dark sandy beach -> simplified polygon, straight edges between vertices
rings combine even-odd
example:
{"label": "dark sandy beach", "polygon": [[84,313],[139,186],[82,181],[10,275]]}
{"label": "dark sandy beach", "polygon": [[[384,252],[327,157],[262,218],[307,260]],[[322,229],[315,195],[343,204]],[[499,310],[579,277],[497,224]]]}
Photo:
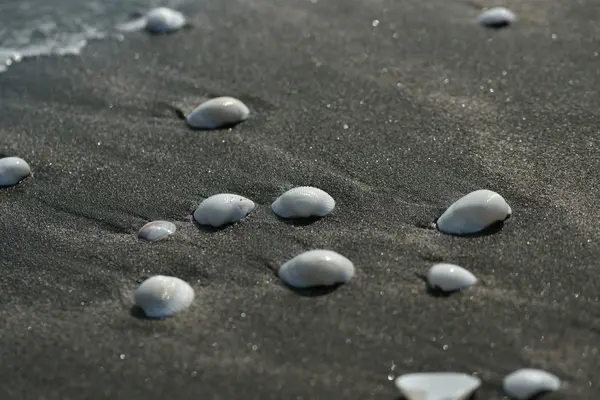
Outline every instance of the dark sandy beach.
{"label": "dark sandy beach", "polygon": [[[600,117],[600,4],[596,1],[502,1],[517,13],[518,23],[503,30],[486,30],[474,22],[479,9],[467,1],[319,0],[213,0],[184,8],[194,27],[168,36],[131,33],[124,40],[92,43],[80,57],[30,60],[0,76],[0,152],[28,160],[34,174],[18,186],[0,190],[0,400],[159,399],[398,399],[398,393],[388,376],[421,371],[473,372],[484,381],[477,399],[502,400],[502,377],[520,367],[542,368],[559,376],[566,386],[546,399],[600,399],[600,207]],[[272,270],[299,252],[316,248],[333,249],[354,261],[358,272],[352,282],[325,296],[303,297],[281,285]],[[498,234],[471,238],[449,237],[427,227],[457,198],[481,187],[500,192],[512,207],[513,217]],[[141,319],[131,311],[133,291],[141,280],[155,274],[173,275],[188,281],[197,292],[191,309],[161,321]],[[268,205],[287,188],[305,185],[321,187],[338,201],[334,214],[308,225],[285,224],[271,213]],[[206,98],[220,95],[236,96],[251,108],[251,119],[228,131],[190,131],[169,107],[189,111]],[[238,193],[255,201],[258,207],[244,222],[216,232],[200,230],[190,217],[200,200],[220,192]],[[476,273],[481,284],[466,292],[448,297],[430,297],[418,276],[437,261],[456,263]],[[154,219],[172,220],[179,230],[166,241],[150,244],[137,239],[138,228]]]}

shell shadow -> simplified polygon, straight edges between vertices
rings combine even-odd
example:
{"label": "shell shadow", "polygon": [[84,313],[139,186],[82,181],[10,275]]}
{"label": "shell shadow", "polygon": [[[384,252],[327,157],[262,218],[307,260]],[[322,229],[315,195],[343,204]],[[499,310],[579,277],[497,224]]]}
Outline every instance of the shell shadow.
{"label": "shell shadow", "polygon": [[511,23],[507,21],[500,21],[496,23],[489,23],[483,26],[486,28],[490,29],[497,30],[508,27]]}
{"label": "shell shadow", "polygon": [[199,230],[208,233],[217,233],[225,230],[236,224],[237,223],[231,223],[223,225],[219,227],[215,227],[208,225],[203,225],[198,223],[192,216],[192,220],[194,224],[198,229]]}
{"label": "shell shadow", "polygon": [[[467,400],[476,400],[478,399],[477,392],[474,392],[472,395],[464,399]],[[401,395],[400,396],[395,398],[394,400],[409,400],[409,399]],[[536,398],[533,398],[529,400],[533,400]]]}
{"label": "shell shadow", "polygon": [[475,238],[489,236],[497,233],[501,231],[505,225],[505,221],[512,217],[509,215],[506,219],[502,221],[498,221],[494,223],[482,230],[478,232],[471,234],[456,234],[446,233],[438,230],[440,233],[451,236],[466,238]]}
{"label": "shell shadow", "polygon": [[285,283],[283,283],[284,286],[298,295],[304,297],[320,297],[328,295],[336,291],[343,284],[339,283],[331,286],[319,286],[307,288],[299,288],[293,287]]}
{"label": "shell shadow", "polygon": [[438,298],[445,298],[449,297],[454,294],[460,292],[460,290],[450,291],[444,291],[437,287],[431,286],[427,281],[426,275],[419,273],[414,274],[425,283],[425,289],[427,294],[433,297]]}
{"label": "shell shadow", "polygon": [[548,390],[547,390],[543,390],[530,397],[529,400],[541,400],[547,396],[549,394],[553,392]]}
{"label": "shell shadow", "polygon": [[302,218],[284,218],[277,215],[276,214],[277,219],[282,222],[289,225],[296,226],[308,226],[313,224],[321,220],[324,217],[317,217],[319,216],[314,217]]}
{"label": "shell shadow", "polygon": [[141,307],[135,305],[130,308],[130,315],[135,318],[137,319],[144,320],[152,320],[156,318],[151,318],[146,315]]}
{"label": "shell shadow", "polygon": [[[222,125],[216,128],[199,128],[193,127],[188,124],[186,124],[188,128],[189,129],[193,131],[201,131],[205,132],[214,131],[222,131],[232,129],[238,125],[246,121],[247,120],[242,120],[244,121],[240,121],[224,125]],[[185,115],[184,118],[182,119],[185,119]]]}

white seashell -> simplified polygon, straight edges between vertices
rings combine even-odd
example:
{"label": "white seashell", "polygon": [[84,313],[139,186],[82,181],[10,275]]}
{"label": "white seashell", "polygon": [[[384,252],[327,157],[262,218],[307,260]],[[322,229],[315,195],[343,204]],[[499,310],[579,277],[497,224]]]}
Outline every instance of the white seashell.
{"label": "white seashell", "polygon": [[230,97],[217,97],[209,100],[201,104],[186,116],[186,123],[193,128],[198,129],[216,129],[225,126],[233,125],[244,121],[249,117],[250,111],[244,103],[237,99]]}
{"label": "white seashell", "polygon": [[440,263],[431,267],[427,275],[427,280],[429,285],[434,288],[438,288],[445,292],[451,292],[463,289],[469,288],[477,282],[477,278],[469,271],[459,266],[446,263]]}
{"label": "white seashell", "polygon": [[138,233],[138,237],[145,240],[152,242],[164,239],[169,236],[176,232],[176,226],[172,222],[159,220],[160,221],[153,221],[148,223],[141,228]]}
{"label": "white seashell", "polygon": [[561,385],[560,379],[554,375],[542,370],[536,369],[520,369],[504,377],[503,386],[505,392],[514,399],[521,400],[529,399],[543,392],[549,392],[558,390]]}
{"label": "white seashell", "polygon": [[354,276],[355,268],[352,262],[345,257],[333,251],[325,250],[312,250],[301,254],[284,263],[279,270],[278,275],[284,282],[290,286],[298,288],[303,288],[323,286],[330,286],[347,282]]}
{"label": "white seashell", "polygon": [[176,31],[182,28],[186,22],[185,17],[178,11],[163,7],[159,7],[151,10],[146,14],[146,30],[153,33],[167,33]]}
{"label": "white seashell", "polygon": [[416,373],[399,376],[395,381],[396,386],[407,400],[464,400],[470,397],[474,391],[478,389],[481,384],[481,380],[470,375],[461,373],[436,372],[432,373]]}
{"label": "white seashell", "polygon": [[17,184],[31,173],[31,169],[27,162],[22,159],[18,157],[6,157],[0,159],[0,186],[6,187],[7,186],[12,186]]}
{"label": "white seashell", "polygon": [[516,16],[513,12],[508,9],[504,7],[495,7],[484,11],[480,13],[477,19],[478,23],[485,26],[490,27],[495,27],[497,28],[506,26],[516,22]]}
{"label": "white seashell", "polygon": [[512,215],[512,210],[501,195],[489,190],[477,190],[466,195],[454,203],[441,215],[437,221],[437,228],[442,232],[457,235],[467,235],[479,232],[498,222],[505,220]]}
{"label": "white seashell", "polygon": [[255,203],[247,198],[234,194],[218,194],[210,197],[201,202],[194,213],[194,218],[200,225],[209,225],[213,227],[220,227],[224,225],[236,222],[246,217],[255,207]]}
{"label": "white seashell", "polygon": [[195,296],[193,288],[186,282],[178,278],[169,276],[158,275],[149,278],[143,282],[135,291],[135,304],[142,309],[147,317],[154,318],[159,318],[169,316],[179,312],[189,307],[192,303]]}
{"label": "white seashell", "polygon": [[297,187],[289,190],[283,194],[272,203],[271,208],[276,214],[283,218],[295,218],[322,217],[332,212],[335,207],[335,200],[326,192],[318,188],[305,186],[306,187]]}

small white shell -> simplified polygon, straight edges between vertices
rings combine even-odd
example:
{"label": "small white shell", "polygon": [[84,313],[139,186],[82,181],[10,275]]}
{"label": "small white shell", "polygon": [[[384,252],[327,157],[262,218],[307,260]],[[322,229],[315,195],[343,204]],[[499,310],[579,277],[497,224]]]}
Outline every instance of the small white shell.
{"label": "small white shell", "polygon": [[438,288],[445,292],[451,292],[463,289],[469,288],[477,282],[477,278],[469,271],[459,266],[446,263],[439,263],[430,268],[427,275],[427,280],[429,285],[434,288]]}
{"label": "small white shell", "polygon": [[172,315],[181,311],[189,307],[193,302],[195,295],[193,288],[186,282],[178,278],[169,276],[158,275],[149,278],[143,282],[135,291],[135,304],[142,309],[147,317],[154,318],[160,318]]}
{"label": "small white shell", "polygon": [[297,187],[289,190],[283,194],[272,203],[271,208],[273,212],[283,218],[295,218],[322,217],[332,212],[335,207],[335,200],[326,192],[318,188],[305,186],[306,187]]}
{"label": "small white shell", "polygon": [[301,288],[324,286],[330,286],[347,282],[354,276],[355,268],[352,262],[345,257],[333,251],[325,250],[311,250],[303,253],[289,260],[282,265],[278,272],[279,277],[287,284],[292,287]]}
{"label": "small white shell", "polygon": [[457,235],[467,235],[479,232],[498,222],[506,220],[511,215],[512,211],[510,207],[501,195],[489,190],[477,190],[466,195],[454,203],[441,215],[437,221],[437,228],[442,232]]}
{"label": "small white shell", "polygon": [[151,10],[146,14],[146,28],[149,32],[156,33],[167,33],[176,31],[182,28],[186,22],[185,17],[178,11],[163,7],[159,7]]}
{"label": "small white shell", "polygon": [[214,129],[239,123],[244,121],[249,117],[250,111],[248,107],[240,100],[230,97],[217,97],[209,100],[201,104],[187,115],[186,120],[187,124],[193,128],[198,129]]}
{"label": "small white shell", "polygon": [[211,196],[200,203],[194,213],[194,218],[200,225],[209,225],[213,227],[220,227],[224,225],[236,222],[246,217],[255,207],[255,203],[251,200],[238,195],[225,193]]}
{"label": "small white shell", "polygon": [[22,159],[18,157],[7,157],[0,159],[0,186],[4,187],[8,186],[12,186],[17,184],[31,173],[31,169],[27,162]]}
{"label": "small white shell", "polygon": [[495,7],[484,11],[480,13],[477,19],[478,23],[485,26],[490,27],[503,27],[513,23],[516,21],[516,16],[513,12],[508,9],[504,7]]}
{"label": "small white shell", "polygon": [[139,230],[138,235],[139,238],[152,242],[164,239],[169,236],[176,232],[176,226],[172,222],[159,220],[157,221],[153,221],[146,224]]}
{"label": "small white shell", "polygon": [[561,385],[560,379],[554,375],[542,370],[536,369],[529,369],[520,369],[508,375],[504,378],[503,385],[504,391],[513,398],[519,400],[524,400],[529,399],[538,394],[545,392],[557,391]]}
{"label": "small white shell", "polygon": [[478,389],[481,384],[481,380],[473,376],[461,373],[436,372],[432,373],[416,373],[403,375],[396,378],[395,383],[396,386],[407,400],[464,400],[468,398]]}

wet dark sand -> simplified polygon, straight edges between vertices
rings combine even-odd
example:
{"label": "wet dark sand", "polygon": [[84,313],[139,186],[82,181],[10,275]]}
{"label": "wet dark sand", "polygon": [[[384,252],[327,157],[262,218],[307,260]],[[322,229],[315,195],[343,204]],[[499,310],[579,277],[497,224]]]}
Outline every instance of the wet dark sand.
{"label": "wet dark sand", "polygon": [[[396,399],[397,393],[387,374],[443,370],[476,373],[484,380],[478,399],[502,399],[502,376],[521,367],[539,367],[557,374],[568,386],[547,399],[597,399],[600,395],[600,306],[599,155],[600,63],[600,7],[592,0],[574,2],[529,0],[501,2],[517,12],[519,24],[500,31],[485,30],[474,23],[478,10],[465,1],[287,0],[239,0],[224,2],[212,1],[186,9],[195,27],[170,36],[152,37],[140,32],[122,42],[92,43],[81,57],[29,61],[0,76],[0,151],[27,159],[36,173],[19,187],[0,190],[0,322],[0,399]],[[335,249],[355,262],[358,274],[351,283],[321,297],[301,296],[280,285],[271,270],[301,251],[315,248]],[[497,234],[473,238],[452,238],[427,228],[446,206],[464,194],[483,187],[502,193],[513,208],[514,218]],[[198,296],[191,310],[164,321],[147,321],[130,314],[135,283],[152,274],[173,274],[193,284]],[[244,100],[252,110],[251,119],[229,131],[191,132],[168,106],[190,110],[206,97],[228,94]],[[269,204],[288,187],[311,184],[327,191],[339,202],[333,215],[308,225],[287,225],[269,212]],[[191,212],[202,199],[218,192],[238,193],[254,200],[259,207],[246,221],[222,231],[206,232],[191,222]],[[429,296],[419,278],[435,260],[457,263],[476,273],[482,284],[468,292],[445,298]],[[152,219],[174,220],[179,231],[166,241],[150,244],[137,240],[136,230]]]}

